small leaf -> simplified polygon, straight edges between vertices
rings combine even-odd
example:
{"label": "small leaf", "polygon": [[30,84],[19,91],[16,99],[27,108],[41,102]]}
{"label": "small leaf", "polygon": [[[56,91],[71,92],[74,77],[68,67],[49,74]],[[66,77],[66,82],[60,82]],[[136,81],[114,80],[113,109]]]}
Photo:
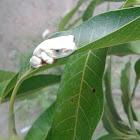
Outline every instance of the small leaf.
{"label": "small leaf", "polygon": [[92,0],[85,11],[83,15],[83,21],[85,21],[91,18],[93,14],[94,10],[98,4],[102,3],[104,1],[102,0]]}
{"label": "small leaf", "polygon": [[104,76],[105,90],[106,104],[108,105],[109,109],[111,112],[111,113],[114,117],[115,118],[117,119],[115,120],[121,121],[122,121],[122,120],[118,114],[118,113],[115,106],[112,95],[112,93],[111,88],[112,90],[111,85],[111,57],[109,60],[108,66],[106,72]]}
{"label": "small leaf", "polygon": [[38,140],[36,139],[41,140],[45,140],[45,139],[47,135],[49,130],[50,130],[52,122],[52,117],[55,105],[56,104],[52,104],[49,108],[46,109],[34,123],[28,133],[25,138],[25,140]]}
{"label": "small leaf", "polygon": [[64,30],[66,25],[75,13],[78,9],[86,0],[79,0],[78,4],[63,18],[60,23],[59,26],[58,30],[60,31]]}
{"label": "small leaf", "polygon": [[[112,117],[113,122],[115,125],[116,127],[117,125],[117,129],[120,130],[120,131],[126,133],[127,135],[129,130],[130,132],[130,129],[120,117],[117,111],[113,100],[112,93],[111,88],[112,90],[111,83],[111,59],[110,57],[109,62],[106,72],[104,76],[105,86],[105,90],[106,104],[107,104],[106,107],[110,113]],[[105,128],[107,128],[106,123],[105,121],[106,121],[108,117],[108,113],[106,113],[104,112],[103,122],[104,126],[106,126]]]}
{"label": "small leaf", "polygon": [[126,63],[125,67],[122,71],[121,78],[121,89],[123,94],[122,95],[122,101],[124,109],[128,117],[129,122],[131,126],[133,132],[137,138],[138,139],[140,139],[140,137],[134,125],[133,119],[134,120],[138,121],[138,119],[133,109],[131,101],[131,97],[130,84],[130,79],[131,63],[129,62],[127,63]]}
{"label": "small leaf", "polygon": [[135,64],[134,68],[135,70],[136,75],[134,88],[133,89],[132,96],[132,100],[135,96],[135,92],[139,82],[140,78],[140,58]]}
{"label": "small leaf", "polygon": [[[30,78],[24,81],[21,85],[17,93],[17,97],[20,97],[26,95],[24,94],[29,94],[36,91],[48,86],[53,85],[51,84],[55,84],[59,82],[60,82],[61,78],[61,76],[53,75],[47,75],[43,74],[45,75],[41,74],[43,75],[37,75]],[[5,95],[0,95],[1,99],[1,103],[2,102],[4,98],[4,100],[9,100],[10,96],[11,96],[12,90],[9,92],[8,92],[6,97],[3,96]],[[1,84],[0,87],[1,88],[2,88]]]}
{"label": "small leaf", "polygon": [[104,128],[110,133],[112,133],[112,132],[118,135],[122,136],[126,136],[130,135],[131,131],[129,127],[124,123],[121,121],[117,120],[110,110],[107,104],[108,103],[105,103],[104,108],[104,112],[102,121],[103,121]]}
{"label": "small leaf", "polygon": [[[130,86],[131,86],[130,82],[131,84],[130,79],[131,63],[129,62],[124,66],[126,67],[122,70],[121,79],[121,83],[122,97],[122,101],[125,113],[128,115],[126,116],[129,116],[128,111],[128,103],[132,102],[131,101],[131,93]],[[134,120],[138,121],[136,114],[135,114],[133,109],[131,105]]]}
{"label": "small leaf", "polygon": [[6,71],[4,70],[0,70],[0,83],[7,80],[11,79],[15,74],[15,72]]}
{"label": "small leaf", "polygon": [[139,48],[140,41],[135,41],[133,42],[132,42],[120,45],[110,47],[108,53],[108,55],[112,55],[123,56],[133,54],[140,54],[140,46]]}
{"label": "small leaf", "polygon": [[136,0],[127,0],[123,6],[123,8],[129,7],[135,5],[140,4],[140,1]]}
{"label": "small leaf", "polygon": [[135,70],[137,78],[140,79],[140,58],[135,64]]}

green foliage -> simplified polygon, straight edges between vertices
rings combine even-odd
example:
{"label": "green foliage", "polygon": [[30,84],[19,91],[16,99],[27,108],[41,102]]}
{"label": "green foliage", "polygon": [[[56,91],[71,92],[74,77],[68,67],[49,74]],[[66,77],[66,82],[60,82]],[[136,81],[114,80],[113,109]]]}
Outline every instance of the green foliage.
{"label": "green foliage", "polygon": [[0,83],[10,79],[16,74],[13,72],[8,71],[0,70]]}
{"label": "green foliage", "polygon": [[[102,114],[103,106],[102,79],[104,69],[107,50],[108,49],[101,49],[103,50],[89,51],[85,53],[83,52],[78,54],[72,55],[67,63],[63,73],[63,78],[62,76],[61,84],[59,89],[54,112],[52,128],[50,137],[47,139],[65,139],[66,136],[68,140],[69,139],[79,139],[83,140],[87,139],[91,139],[93,132],[95,129],[99,121]],[[86,132],[81,135],[80,134],[81,131]],[[84,125],[84,127],[80,127],[83,126]]]}
{"label": "green foliage", "polygon": [[38,139],[43,140],[46,138],[48,132],[51,127],[52,119],[53,112],[55,105],[56,104],[53,104],[43,112],[33,125],[29,132],[28,133],[25,138],[25,140],[34,140]]}
{"label": "green foliage", "polygon": [[140,4],[140,1],[136,0],[127,0],[125,4],[124,3],[123,8],[128,7],[135,5],[136,5]]}
{"label": "green foliage", "polygon": [[140,58],[135,64],[135,68],[136,76],[139,80],[140,78]]}
{"label": "green foliage", "polygon": [[[111,63],[111,58],[109,61],[104,78],[105,94],[105,103],[104,105],[103,87],[102,82],[106,61],[106,55],[114,55],[123,56],[131,54],[140,54],[139,44],[140,36],[140,7],[136,7],[111,11],[92,17],[94,10],[96,6],[106,1],[110,2],[112,1],[119,2],[125,0],[97,0],[91,1],[81,17],[78,18],[75,22],[68,26],[68,23],[73,16],[78,10],[81,5],[88,0],[80,0],[75,7],[64,17],[59,25],[59,30],[64,30],[67,25],[69,29],[79,21],[79,19],[87,22],[84,22],[77,27],[72,29],[56,33],[48,38],[53,38],[64,35],[73,35],[75,38],[75,42],[78,48],[72,55],[65,58],[60,59],[55,63],[51,65],[47,65],[36,69],[30,68],[29,60],[33,53],[29,55],[17,74],[10,72],[0,71],[0,101],[2,102],[10,99],[9,120],[13,123],[9,123],[10,139],[13,137],[18,137],[12,130],[16,131],[14,118],[13,107],[15,97],[24,96],[44,88],[60,82],[60,86],[58,90],[56,102],[50,108],[46,109],[43,113],[35,122],[25,138],[25,140],[32,140],[36,139],[45,140],[91,140],[93,134],[103,114],[102,120],[105,129],[107,130],[108,134],[98,139],[100,140],[131,139],[137,140],[140,139],[140,131],[135,126],[135,122],[139,123],[139,120],[132,106],[132,99],[134,98],[135,92],[140,76],[140,60],[137,61],[135,65],[136,79],[134,88],[132,93],[130,88],[131,84],[131,66],[130,62],[127,63],[122,71],[121,78],[120,76],[121,81],[122,101],[124,109],[129,121],[128,123],[122,119],[117,110],[112,96]],[[54,75],[46,74],[36,75],[40,72],[64,65],[66,64],[62,75]],[[124,7],[128,6],[128,0]],[[102,112],[104,107],[104,113]]]}

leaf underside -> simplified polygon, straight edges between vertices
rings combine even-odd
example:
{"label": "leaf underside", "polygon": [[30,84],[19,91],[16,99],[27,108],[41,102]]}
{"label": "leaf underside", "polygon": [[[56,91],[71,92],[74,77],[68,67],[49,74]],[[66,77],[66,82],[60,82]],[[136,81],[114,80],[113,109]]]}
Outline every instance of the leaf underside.
{"label": "leaf underside", "polygon": [[103,71],[104,73],[105,61],[107,52],[107,48],[105,49],[97,50],[79,53],[71,56],[64,70],[60,86],[58,93],[55,109],[54,113],[53,120],[52,128],[47,139],[56,140],[61,140],[59,139],[68,140],[90,140],[95,129],[101,117],[103,109],[103,100],[102,81]]}

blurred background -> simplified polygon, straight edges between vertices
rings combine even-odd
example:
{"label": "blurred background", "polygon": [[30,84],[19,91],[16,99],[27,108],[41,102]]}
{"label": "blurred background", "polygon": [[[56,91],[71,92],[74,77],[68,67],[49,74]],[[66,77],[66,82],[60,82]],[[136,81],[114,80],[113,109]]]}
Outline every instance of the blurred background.
{"label": "blurred background", "polygon": [[[10,71],[17,72],[24,61],[28,55],[29,51],[33,50],[37,45],[50,35],[56,31],[57,33],[58,25],[63,17],[77,4],[78,0],[21,0],[23,1],[16,0],[10,1],[12,0],[0,0],[0,10],[1,8],[0,17],[0,69]],[[16,118],[16,125],[19,135],[23,137],[25,136],[27,131],[40,114],[53,102],[55,101],[56,97],[57,90],[59,85],[48,87],[31,95],[28,96],[21,100],[16,102],[15,106]],[[114,95],[115,102],[119,111],[123,116],[122,106],[120,100],[121,91],[119,90],[120,86],[120,79],[119,79],[122,68],[124,68],[124,65],[128,60],[130,56],[122,57],[113,56],[113,64],[112,68],[113,76],[113,83],[112,83]],[[0,105],[0,137],[8,137],[8,111],[9,101]],[[105,3],[98,6],[95,10],[94,15],[96,15],[106,11],[108,3],[109,2],[105,2]],[[106,133],[106,132],[103,128],[101,123],[100,123],[93,138],[94,140],[98,137]],[[122,2],[116,3],[112,2],[110,4],[110,10],[117,9],[124,3]],[[61,74],[64,68],[62,67],[46,72],[49,73]],[[78,14],[84,11],[86,6],[88,2],[79,8]],[[134,66],[135,61],[140,57],[138,56],[133,56],[131,61]],[[132,78],[132,87],[134,84],[134,78]],[[139,92],[140,90],[140,85],[136,91]],[[135,77],[134,71],[132,77]]]}

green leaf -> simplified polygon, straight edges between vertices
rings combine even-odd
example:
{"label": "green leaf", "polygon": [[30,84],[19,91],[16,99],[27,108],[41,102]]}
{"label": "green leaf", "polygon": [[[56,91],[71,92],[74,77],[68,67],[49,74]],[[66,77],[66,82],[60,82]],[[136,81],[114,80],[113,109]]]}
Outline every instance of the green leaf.
{"label": "green leaf", "polygon": [[78,26],[78,24],[82,18],[83,17],[78,17],[80,18],[77,18],[74,22],[69,25],[68,26],[66,29],[66,30],[74,28],[77,24]]}
{"label": "green leaf", "polygon": [[140,54],[140,41],[138,40],[139,41],[135,41],[131,42],[129,46],[128,47],[130,50],[137,54]]}
{"label": "green leaf", "polygon": [[139,82],[140,78],[140,58],[135,64],[134,68],[135,70],[136,75],[134,88],[133,89],[132,96],[132,100],[135,96],[135,92]]}
{"label": "green leaf", "polygon": [[6,71],[4,70],[0,70],[0,83],[7,80],[11,79],[15,74],[15,72]]}
{"label": "green leaf", "polygon": [[108,120],[108,116],[107,118],[108,114],[105,112],[105,108],[104,111],[102,118],[103,125],[105,129],[108,133],[113,133],[113,130],[111,126],[109,121]]}
{"label": "green leaf", "polygon": [[140,44],[139,46],[140,42],[140,41],[136,41],[128,43],[115,46],[109,48],[108,55],[112,55],[123,56],[133,54],[140,54],[140,46],[139,48]]}
{"label": "green leaf", "polygon": [[104,1],[102,0],[92,0],[85,11],[83,15],[83,21],[85,21],[91,18],[93,14],[94,10],[98,4],[102,3]]}
{"label": "green leaf", "polygon": [[[53,38],[59,36],[72,34],[75,38],[75,42],[76,44],[79,48],[75,53],[75,54],[80,52],[78,51],[85,51],[93,49],[108,47],[113,46],[118,44],[122,44],[136,40],[140,39],[140,30],[137,29],[140,25],[140,7],[136,7],[136,8],[125,9],[114,11],[112,11],[96,16],[85,22],[76,28],[67,31],[56,33],[49,38]],[[14,77],[6,86],[4,90],[2,91],[3,93],[0,92],[1,95],[6,95],[15,85],[17,81],[18,78],[19,80],[21,76],[30,69],[30,67],[29,60],[32,55],[32,52],[28,59],[22,67],[19,74]],[[60,59],[55,63],[51,65],[47,65],[45,66],[31,71],[26,78],[28,78],[42,71],[55,67],[65,64],[69,57],[65,57],[67,58]]]}
{"label": "green leaf", "polygon": [[[61,76],[53,75],[47,75],[43,74],[41,75],[37,75],[30,78],[24,81],[21,85],[17,93],[17,97],[20,97],[25,95],[28,94],[32,93],[43,88],[57,83],[60,82],[61,78]],[[1,95],[0,94],[1,100],[2,103],[2,99],[7,100],[5,101],[9,100],[10,96],[11,96],[12,90],[6,95],[8,96],[4,97],[5,96]],[[0,88],[2,88],[1,85]]]}
{"label": "green leaf", "polygon": [[112,90],[111,83],[111,57],[109,60],[108,66],[106,72],[104,76],[105,90],[106,104],[108,105],[109,109],[110,110],[112,115],[113,115],[116,120],[121,121],[122,121],[122,120],[118,114],[118,113],[115,106],[112,95],[112,91],[111,88]]}
{"label": "green leaf", "polygon": [[[0,90],[1,88],[0,93],[0,103],[4,98],[5,97],[6,97],[9,92],[10,94],[10,92],[14,87],[17,82],[20,78],[21,75],[22,77],[22,73],[27,71],[29,69],[30,71],[30,66],[29,61],[30,57],[29,57],[23,66],[20,70],[19,73],[16,74],[12,79],[8,81],[4,84],[3,83],[2,88],[0,84]],[[66,62],[68,58],[66,58],[58,60],[58,62],[51,65],[47,65],[38,69],[33,69],[32,72],[29,73],[27,78],[25,79],[27,79],[40,72],[45,70],[60,66],[66,63]],[[26,65],[26,64],[28,64],[28,68]],[[24,67],[25,66],[25,69]]]}
{"label": "green leaf", "polygon": [[18,74],[16,74],[12,79],[5,81],[0,84],[0,104],[2,100],[7,94],[9,92],[13,89],[15,85],[17,80]]}
{"label": "green leaf", "polygon": [[[126,113],[128,117],[129,115],[128,108],[129,110],[128,106],[128,103],[131,103],[131,89],[130,91],[131,83],[130,85],[131,81],[130,75],[131,73],[131,63],[129,62],[124,66],[126,67],[122,70],[121,77],[121,83],[122,97],[122,101],[125,113]],[[134,112],[133,108],[132,107],[131,105],[133,115],[133,119],[137,121],[138,121],[138,120],[135,113]]]}
{"label": "green leaf", "polygon": [[129,127],[124,124],[123,123],[123,122],[116,120],[116,119],[109,109],[108,105],[105,103],[104,106],[104,110],[103,119],[102,117],[104,128],[110,133],[115,133],[116,135],[123,136],[127,137],[128,136],[132,133],[131,132],[129,128]]}
{"label": "green leaf", "polygon": [[103,100],[102,81],[103,71],[104,73],[105,62],[107,51],[107,49],[99,49],[101,50],[97,50],[79,53],[71,56],[68,62],[65,67],[62,78],[60,86],[58,93],[55,109],[53,119],[52,128],[48,139],[54,140],[58,140],[67,138],[67,140],[77,140],[75,139],[86,140],[91,139],[93,133],[101,117],[103,109]]}
{"label": "green leaf", "polygon": [[135,68],[134,66],[136,74],[136,75],[138,78],[139,80],[140,78],[140,59],[136,61],[138,62],[135,63]]}
{"label": "green leaf", "polygon": [[25,138],[25,140],[37,140],[35,139],[41,140],[45,140],[45,139],[47,135],[49,130],[50,130],[52,122],[52,117],[55,105],[56,104],[52,104],[49,108],[46,109],[34,123],[28,133]]}
{"label": "green leaf", "polygon": [[[117,129],[121,132],[123,132],[127,134],[129,134],[130,129],[122,120],[118,114],[118,113],[115,106],[112,95],[111,86],[111,59],[110,57],[109,62],[106,72],[104,76],[105,90],[106,104],[106,108],[108,111],[108,113],[106,113],[107,111],[105,112],[104,110],[103,120],[102,118],[104,126],[106,130],[110,133],[114,131],[110,128],[113,127],[113,126],[108,126],[111,125],[110,123],[114,124],[114,127],[116,127],[116,129]],[[110,117],[107,116],[110,114]],[[110,121],[108,120],[109,118],[110,120]],[[111,118],[113,119],[110,119]]]}
{"label": "green leaf", "polygon": [[62,19],[59,25],[58,29],[59,31],[64,30],[66,25],[73,16],[75,13],[79,8],[86,0],[80,0],[76,6]]}
{"label": "green leaf", "polygon": [[129,7],[135,5],[140,4],[140,1],[134,0],[127,0],[123,6],[123,8]]}
{"label": "green leaf", "polygon": [[134,120],[138,121],[137,117],[132,107],[131,99],[130,86],[130,77],[131,63],[129,62],[124,66],[126,67],[122,70],[121,79],[121,89],[123,94],[122,95],[122,101],[124,109],[128,117],[129,122],[131,126],[132,130],[135,135],[137,139],[140,139],[140,137],[134,125],[133,119]]}
{"label": "green leaf", "polygon": [[[105,135],[98,139],[99,140],[126,140],[126,137],[122,137],[115,134],[109,134]],[[127,140],[130,140],[128,137]],[[134,139],[133,138],[133,140],[134,140]]]}

